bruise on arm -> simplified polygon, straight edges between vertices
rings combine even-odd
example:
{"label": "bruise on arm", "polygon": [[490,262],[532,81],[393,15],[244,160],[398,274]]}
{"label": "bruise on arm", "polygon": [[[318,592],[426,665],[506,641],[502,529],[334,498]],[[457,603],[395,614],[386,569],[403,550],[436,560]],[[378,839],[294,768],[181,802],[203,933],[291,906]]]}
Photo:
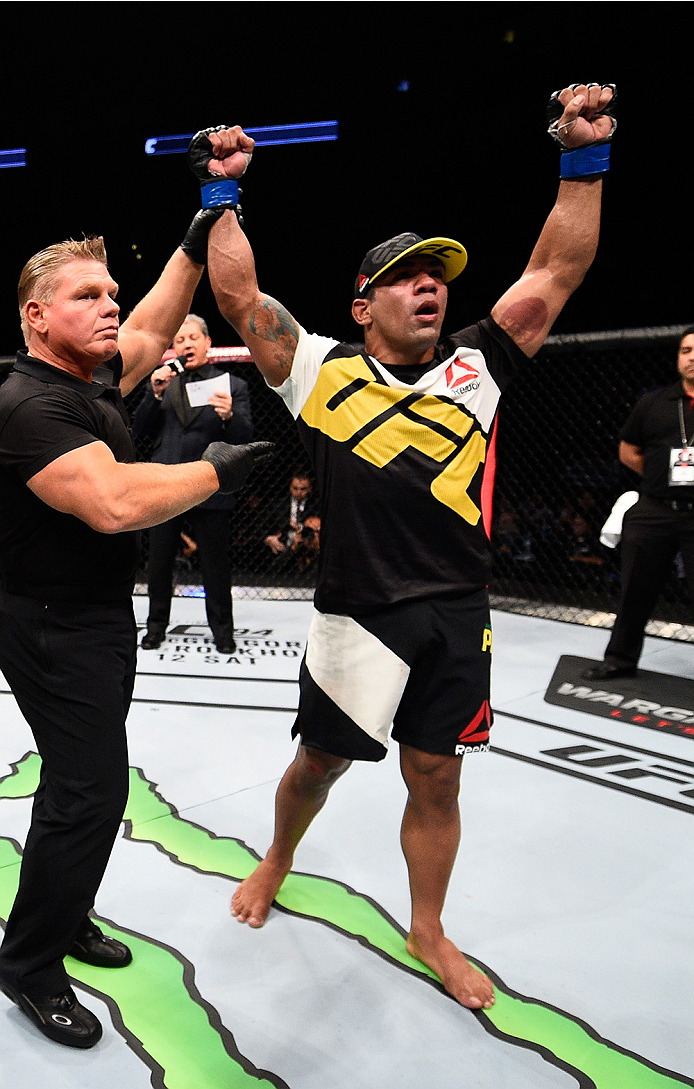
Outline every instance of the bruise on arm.
{"label": "bruise on arm", "polygon": [[287,310],[276,300],[263,294],[255,304],[249,318],[249,328],[253,336],[275,346],[271,354],[273,363],[285,371],[289,372],[296,350],[299,337],[299,327]]}
{"label": "bruise on arm", "polygon": [[522,276],[499,300],[492,311],[492,316],[505,330],[527,356],[531,357],[538,351],[567,300],[581,283],[595,256],[599,235],[602,180],[602,175],[561,181],[556,202],[547,219]]}
{"label": "bruise on arm", "polygon": [[529,296],[509,303],[506,307],[502,304],[491,313],[498,325],[502,327],[521,349],[525,349],[540,337],[550,321],[548,306],[541,297]]}

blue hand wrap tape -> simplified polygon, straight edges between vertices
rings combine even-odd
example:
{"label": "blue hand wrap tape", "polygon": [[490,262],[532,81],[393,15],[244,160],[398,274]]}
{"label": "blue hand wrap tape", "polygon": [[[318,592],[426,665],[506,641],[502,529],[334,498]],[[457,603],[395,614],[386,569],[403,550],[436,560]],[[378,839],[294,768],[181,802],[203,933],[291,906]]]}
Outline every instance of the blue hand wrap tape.
{"label": "blue hand wrap tape", "polygon": [[598,144],[564,152],[560,159],[560,177],[565,180],[603,173],[609,170],[610,150],[611,144]]}
{"label": "blue hand wrap tape", "polygon": [[237,181],[233,179],[221,179],[218,181],[212,182],[203,186],[201,190],[202,202],[202,208],[208,208],[223,205],[237,205],[239,200],[239,186]]}

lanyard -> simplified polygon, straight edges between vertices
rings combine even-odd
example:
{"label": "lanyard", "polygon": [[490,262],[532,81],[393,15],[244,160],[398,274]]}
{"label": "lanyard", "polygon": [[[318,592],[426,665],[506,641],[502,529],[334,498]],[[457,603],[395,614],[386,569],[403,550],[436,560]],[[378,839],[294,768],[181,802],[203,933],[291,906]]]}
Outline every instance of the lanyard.
{"label": "lanyard", "polygon": [[687,440],[685,427],[683,407],[683,397],[678,400],[679,420],[682,445],[684,447],[689,447],[694,437],[694,430],[692,434]]}

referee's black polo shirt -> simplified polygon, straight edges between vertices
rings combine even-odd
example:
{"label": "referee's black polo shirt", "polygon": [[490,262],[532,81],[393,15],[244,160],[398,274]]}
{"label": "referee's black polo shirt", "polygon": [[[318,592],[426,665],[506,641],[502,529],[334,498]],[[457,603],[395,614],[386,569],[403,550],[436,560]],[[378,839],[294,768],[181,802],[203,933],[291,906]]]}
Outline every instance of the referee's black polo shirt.
{"label": "referee's black polo shirt", "polygon": [[687,441],[692,442],[694,430],[694,411],[692,407],[692,399],[685,394],[681,379],[670,386],[647,394],[639,400],[620,432],[620,440],[641,448],[644,455],[644,470],[640,493],[661,500],[694,500],[694,487],[678,486],[672,487],[668,485],[670,457],[670,449],[683,447],[678,404],[683,398],[684,422]]}
{"label": "referee's black polo shirt", "polygon": [[83,601],[112,601],[131,596],[138,556],[138,533],[129,531],[115,534],[99,533],[75,516],[56,511],[37,497],[25,483],[62,454],[97,440],[104,441],[119,462],[135,462],[135,450],[118,386],[123,367],[120,355],[95,370],[91,384],[20,351],[10,375],[0,388],[0,574],[7,593],[48,600]]}

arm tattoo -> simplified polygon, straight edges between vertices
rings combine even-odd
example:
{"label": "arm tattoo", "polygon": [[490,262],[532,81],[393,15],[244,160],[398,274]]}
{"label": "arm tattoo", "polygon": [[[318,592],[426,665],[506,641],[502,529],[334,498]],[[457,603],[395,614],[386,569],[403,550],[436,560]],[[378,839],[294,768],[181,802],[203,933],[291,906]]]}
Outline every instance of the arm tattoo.
{"label": "arm tattoo", "polygon": [[277,345],[272,360],[283,369],[290,368],[298,345],[299,327],[286,309],[270,296],[262,296],[250,316],[249,325],[251,332],[260,339]]}

